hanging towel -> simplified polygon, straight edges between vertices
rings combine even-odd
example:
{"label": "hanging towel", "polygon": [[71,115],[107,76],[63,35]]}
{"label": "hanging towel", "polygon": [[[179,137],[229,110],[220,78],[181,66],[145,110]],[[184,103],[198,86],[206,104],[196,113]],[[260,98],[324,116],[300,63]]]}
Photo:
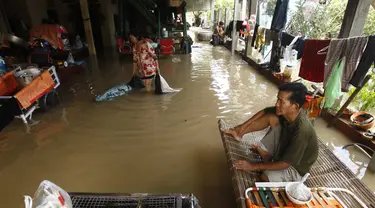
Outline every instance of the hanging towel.
{"label": "hanging towel", "polygon": [[346,57],[345,67],[341,81],[342,89],[343,92],[347,92],[349,88],[349,83],[357,67],[359,61],[363,53],[365,47],[368,41],[368,37],[353,37],[355,38],[339,39],[335,39],[331,40],[329,47],[327,56],[325,61],[324,78],[324,84],[326,85],[328,80],[331,75],[333,67],[342,57]]}
{"label": "hanging towel", "polygon": [[261,27],[258,27],[257,38],[256,36],[255,45],[255,49],[260,49],[264,46],[265,42],[265,30],[266,32],[265,28]]}
{"label": "hanging towel", "polygon": [[363,81],[368,71],[372,64],[375,64],[375,34],[374,36],[370,36],[365,50],[360,61],[356,71],[355,72],[350,82],[353,86],[358,87],[362,87],[363,85]]}
{"label": "hanging towel", "polygon": [[289,0],[277,0],[275,9],[272,20],[271,27],[272,30],[281,31],[285,26],[287,18],[287,14],[288,8]]}
{"label": "hanging towel", "polygon": [[320,83],[323,82],[324,78],[324,65],[326,58],[326,54],[321,54],[320,56],[317,52],[326,47],[330,45],[330,40],[319,40],[307,39],[305,41],[299,75],[300,77],[309,81]]}
{"label": "hanging towel", "polygon": [[335,101],[341,94],[341,87],[342,89],[341,82],[341,78],[343,74],[344,66],[345,66],[346,58],[344,57],[343,59],[338,61],[334,66],[332,70],[332,73],[328,80],[326,85],[325,86],[325,96],[326,100],[324,106],[325,108],[329,108],[332,107],[335,102]]}
{"label": "hanging towel", "polygon": [[251,46],[254,47],[255,47],[255,43],[258,33],[257,35],[258,31],[259,25],[257,22],[254,28],[254,34],[253,34]]}
{"label": "hanging towel", "polygon": [[282,32],[281,35],[281,46],[285,46],[283,47],[289,46],[292,41],[296,37],[285,32]]}
{"label": "hanging towel", "polygon": [[298,51],[297,58],[297,60],[301,59],[303,55],[305,44],[305,37],[300,37],[295,44],[293,48],[294,49],[297,51]]}

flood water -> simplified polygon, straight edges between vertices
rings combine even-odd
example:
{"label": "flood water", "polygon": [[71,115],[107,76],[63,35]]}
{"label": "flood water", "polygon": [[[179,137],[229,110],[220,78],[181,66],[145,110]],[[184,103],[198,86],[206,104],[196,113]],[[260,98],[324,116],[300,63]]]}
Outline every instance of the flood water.
{"label": "flood water", "polygon": [[[26,135],[21,120],[16,120],[0,134],[0,207],[23,207],[23,195],[33,195],[40,182],[45,179],[53,181],[67,191],[74,192],[169,193],[194,193],[203,207],[235,207],[235,200],[227,163],[217,126],[217,119],[224,119],[231,123],[240,123],[263,108],[274,104],[277,88],[236,56],[232,56],[225,48],[197,43],[191,55],[178,55],[162,58],[160,62],[161,73],[172,87],[184,89],[176,94],[159,96],[141,91],[136,91],[110,102],[98,103],[93,102],[93,94],[102,92],[115,85],[131,79],[131,59],[119,60],[116,54],[108,53],[96,63],[90,64],[90,71],[75,77],[60,88],[62,102],[59,106],[44,114],[35,114],[34,119],[41,122],[31,128],[31,133]],[[349,164],[358,177],[368,181],[375,179],[374,175],[366,170],[362,163],[368,163],[368,159],[361,153],[353,149],[344,151],[339,148],[350,141],[333,129],[327,130],[323,121],[318,119],[316,126],[319,136],[344,160]]]}

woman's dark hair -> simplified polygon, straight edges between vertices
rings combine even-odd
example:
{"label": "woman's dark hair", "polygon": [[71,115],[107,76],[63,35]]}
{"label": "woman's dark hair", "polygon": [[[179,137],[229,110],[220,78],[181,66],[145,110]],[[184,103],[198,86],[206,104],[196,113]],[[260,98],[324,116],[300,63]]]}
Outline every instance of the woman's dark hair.
{"label": "woman's dark hair", "polygon": [[306,95],[308,91],[306,87],[301,83],[287,83],[285,84],[284,84],[279,87],[279,91],[287,92],[291,92],[291,94],[289,98],[289,101],[295,104],[298,104],[300,109],[301,108],[305,102]]}
{"label": "woman's dark hair", "polygon": [[224,23],[225,22],[221,21],[220,20],[219,25],[224,25]]}

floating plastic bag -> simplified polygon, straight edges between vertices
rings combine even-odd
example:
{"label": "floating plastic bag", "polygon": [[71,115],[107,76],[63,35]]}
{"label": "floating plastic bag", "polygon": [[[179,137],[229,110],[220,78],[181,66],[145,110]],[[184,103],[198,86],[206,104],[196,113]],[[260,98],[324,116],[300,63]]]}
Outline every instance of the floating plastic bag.
{"label": "floating plastic bag", "polygon": [[44,180],[39,186],[36,192],[35,193],[33,199],[29,196],[25,196],[25,208],[73,208],[71,199],[67,192],[65,191],[55,184],[47,180]]}
{"label": "floating plastic bag", "polygon": [[122,85],[118,85],[108,90],[101,95],[96,96],[95,100],[98,102],[104,101],[108,101],[112,100],[116,97],[118,97],[124,95],[129,92],[132,88],[132,87],[127,84],[120,84]]}

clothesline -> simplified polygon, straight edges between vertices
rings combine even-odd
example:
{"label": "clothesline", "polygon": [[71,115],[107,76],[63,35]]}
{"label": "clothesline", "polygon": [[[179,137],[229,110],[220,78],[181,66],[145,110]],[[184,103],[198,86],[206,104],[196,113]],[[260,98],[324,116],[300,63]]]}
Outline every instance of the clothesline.
{"label": "clothesline", "polygon": [[[294,36],[284,31],[278,31],[261,27],[257,24],[255,28],[254,35],[252,42],[253,47],[260,50],[272,41],[280,49],[275,51],[277,59],[284,58],[287,64],[293,63],[295,59],[301,59],[301,63],[299,73],[299,77],[312,82],[323,83],[326,89],[328,85],[331,92],[325,93],[329,98],[326,107],[331,107],[341,92],[348,92],[350,84],[357,88],[363,88],[365,77],[372,64],[375,64],[375,36],[365,36],[344,38],[322,39],[310,39],[303,36]],[[280,41],[273,39],[277,36]],[[296,53],[296,56],[291,55]]]}

